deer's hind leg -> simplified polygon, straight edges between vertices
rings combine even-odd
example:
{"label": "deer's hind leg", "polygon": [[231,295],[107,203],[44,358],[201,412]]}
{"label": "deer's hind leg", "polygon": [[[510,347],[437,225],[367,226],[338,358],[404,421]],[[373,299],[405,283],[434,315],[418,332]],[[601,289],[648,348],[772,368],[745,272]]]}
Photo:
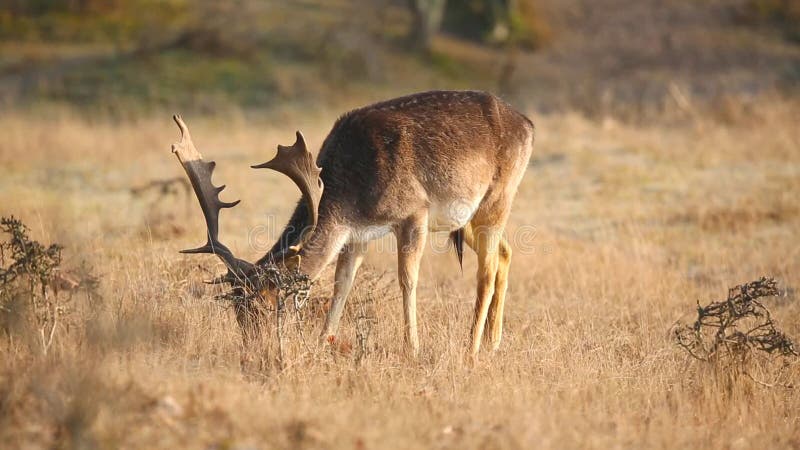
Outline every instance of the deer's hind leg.
{"label": "deer's hind leg", "polygon": [[497,257],[498,257],[498,267],[495,282],[495,287],[487,319],[487,325],[489,328],[489,339],[491,343],[493,351],[498,349],[502,338],[504,315],[504,305],[508,283],[508,279],[512,249],[506,238],[501,236],[499,241]]}
{"label": "deer's hind leg", "polygon": [[[479,266],[477,279],[478,283],[478,297],[476,301],[476,315],[474,320],[472,332],[473,343],[473,354],[478,352],[479,346],[475,341],[487,336],[494,350],[498,349],[502,336],[504,305],[508,282],[508,276],[512,251],[511,247],[506,238],[502,236],[503,228],[477,225],[471,222],[465,228],[464,239],[468,246],[478,254]],[[493,283],[490,287],[488,280],[490,279],[492,270],[489,259],[495,259]],[[482,311],[485,306],[482,296],[491,295],[486,314]],[[477,323],[483,317],[483,326],[478,328]],[[486,326],[490,329],[488,336],[484,334]],[[482,251],[485,256],[480,256]],[[491,294],[487,291],[491,288]],[[476,335],[479,331],[480,335]]]}
{"label": "deer's hind leg", "polygon": [[471,332],[471,355],[475,357],[480,349],[489,312],[495,293],[499,265],[498,248],[502,239],[502,228],[488,225],[482,225],[474,220],[465,228],[465,242],[476,251],[478,257],[477,284],[477,295],[473,322]]}

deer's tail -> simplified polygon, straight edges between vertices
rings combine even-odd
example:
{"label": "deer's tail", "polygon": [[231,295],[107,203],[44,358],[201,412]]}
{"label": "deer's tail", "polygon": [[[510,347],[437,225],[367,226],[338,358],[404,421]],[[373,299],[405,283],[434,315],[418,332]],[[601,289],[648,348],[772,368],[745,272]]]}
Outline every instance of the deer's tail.
{"label": "deer's tail", "polygon": [[463,227],[450,233],[450,238],[453,243],[456,253],[462,272],[463,272],[463,255],[464,233],[464,229]]}

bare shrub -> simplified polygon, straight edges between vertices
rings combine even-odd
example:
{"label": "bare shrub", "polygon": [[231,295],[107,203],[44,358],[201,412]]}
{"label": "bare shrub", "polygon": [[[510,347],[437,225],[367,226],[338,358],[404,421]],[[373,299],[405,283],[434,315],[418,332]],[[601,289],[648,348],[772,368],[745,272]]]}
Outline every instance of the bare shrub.
{"label": "bare shrub", "polygon": [[60,317],[64,315],[68,306],[66,297],[48,289],[54,284],[61,262],[62,247],[57,244],[46,246],[28,237],[28,228],[19,220],[12,217],[0,219],[0,231],[8,235],[8,241],[0,243],[0,313],[2,317],[0,324],[9,338],[14,332],[25,335],[25,331],[32,328],[35,332],[35,338],[45,355],[53,341]]}
{"label": "bare shrub", "polygon": [[62,268],[62,247],[58,244],[44,245],[30,238],[28,228],[19,220],[12,216],[0,218],[0,230],[8,236],[7,242],[0,242],[0,328],[11,341],[16,334],[35,347],[40,347],[43,353],[47,354],[61,325],[66,328],[72,325],[73,293],[84,292],[88,301],[99,297],[99,279],[85,260],[69,271]]}
{"label": "bare shrub", "polygon": [[796,357],[798,354],[791,339],[777,328],[769,310],[761,303],[760,299],[779,296],[779,292],[776,281],[772,278],[763,277],[758,280],[733,287],[729,290],[727,299],[713,302],[708,305],[697,307],[697,319],[692,325],[680,324],[674,331],[677,344],[690,355],[700,361],[718,363],[734,374],[742,373],[749,376],[748,365],[756,355],[767,355],[771,357]]}
{"label": "bare shrub", "polygon": [[[0,244],[0,257],[4,266],[0,270],[0,279],[4,287],[14,282],[18,279],[26,278],[31,289],[38,288],[44,291],[50,284],[56,271],[61,263],[61,255],[62,247],[57,244],[52,244],[48,247],[30,239],[28,235],[28,228],[19,220],[12,217],[0,219],[1,230],[10,236],[9,241]],[[6,258],[11,260],[6,267]]]}

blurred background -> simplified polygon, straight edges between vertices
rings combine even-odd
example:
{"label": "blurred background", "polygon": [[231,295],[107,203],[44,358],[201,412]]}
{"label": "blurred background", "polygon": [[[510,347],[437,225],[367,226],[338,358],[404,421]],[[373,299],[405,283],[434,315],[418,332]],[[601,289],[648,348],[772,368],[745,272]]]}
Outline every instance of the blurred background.
{"label": "blurred background", "polygon": [[612,117],[635,121],[686,117],[705,112],[729,121],[746,116],[749,103],[761,95],[795,95],[800,79],[800,5],[797,0],[301,0],[290,1],[136,0],[3,0],[0,4],[0,104],[4,109],[68,107],[88,112],[124,117],[166,109],[214,115],[235,109],[254,115],[307,110],[310,106],[338,111],[393,96],[426,89],[485,89],[499,94],[523,109],[540,112],[577,111],[594,118]]}
{"label": "blurred background", "polygon": [[[161,0],[0,0],[0,218],[20,218],[38,247],[12,233],[10,220],[0,220],[0,442],[11,448],[249,448],[379,448],[797,448],[800,438],[800,388],[800,363],[751,360],[737,379],[721,366],[693,364],[671,337],[676,324],[694,321],[698,305],[722,298],[729,287],[765,276],[776,277],[784,293],[768,305],[785,336],[800,337],[800,0]],[[514,247],[502,347],[473,367],[464,357],[474,302],[477,258],[467,250],[462,271],[451,253],[425,252],[418,289],[421,356],[414,364],[403,357],[402,315],[391,245],[373,245],[356,280],[335,350],[314,346],[333,284],[332,268],[314,285],[312,309],[287,348],[287,365],[278,370],[261,348],[244,348],[231,306],[215,297],[224,288],[201,283],[225,270],[216,257],[178,254],[201,243],[208,232],[184,173],[168,149],[179,137],[170,115],[181,112],[203,157],[217,161],[214,184],[229,184],[221,199],[242,203],[221,215],[221,240],[239,257],[255,261],[273,244],[300,196],[288,177],[247,167],[271,159],[277,144],[290,144],[299,128],[315,153],[338,117],[348,110],[388,98],[428,89],[483,89],[499,94],[537,124],[533,156],[518,190],[506,231]],[[7,249],[23,247],[62,253],[48,264],[51,276]],[[37,269],[9,284],[6,274],[23,266]],[[252,350],[262,364],[246,366]]]}

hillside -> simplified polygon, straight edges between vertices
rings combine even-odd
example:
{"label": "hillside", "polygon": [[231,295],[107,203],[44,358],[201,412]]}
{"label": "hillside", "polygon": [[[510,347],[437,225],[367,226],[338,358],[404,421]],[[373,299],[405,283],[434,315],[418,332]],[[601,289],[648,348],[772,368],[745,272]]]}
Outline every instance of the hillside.
{"label": "hillside", "polygon": [[347,107],[410,91],[438,88],[470,88],[497,91],[519,104],[542,111],[576,109],[595,116],[611,115],[633,118],[668,113],[687,114],[697,103],[730,110],[761,94],[796,93],[800,76],[800,45],[754,6],[767,1],[727,1],[535,0],[535,24],[546,38],[535,50],[490,44],[444,32],[435,37],[429,54],[410,50],[404,42],[411,21],[404,2],[398,0],[352,1],[239,2],[228,4],[200,2],[191,7],[184,1],[156,2],[138,0],[77,12],[46,12],[39,15],[6,13],[0,17],[0,101],[5,107],[63,105],[119,115],[135,114],[156,108],[200,111],[211,113],[242,108],[251,111],[297,110],[309,106]]}

